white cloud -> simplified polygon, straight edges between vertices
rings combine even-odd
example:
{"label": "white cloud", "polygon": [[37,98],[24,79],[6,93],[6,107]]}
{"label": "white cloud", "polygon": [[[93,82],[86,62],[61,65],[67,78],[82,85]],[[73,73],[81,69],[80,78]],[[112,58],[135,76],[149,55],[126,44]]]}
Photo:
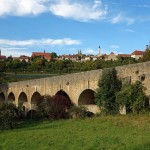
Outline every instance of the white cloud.
{"label": "white cloud", "polygon": [[133,18],[127,17],[121,13],[119,13],[119,14],[111,19],[111,23],[113,24],[122,23],[127,23],[125,24],[130,25],[134,23],[135,21]]}
{"label": "white cloud", "polygon": [[1,48],[2,54],[3,55],[7,56],[7,57],[11,55],[17,57],[19,57],[21,55],[31,56],[31,52],[30,52],[25,48],[11,47],[9,48]]}
{"label": "white cloud", "polygon": [[62,39],[42,39],[38,40],[34,39],[28,40],[21,40],[23,41],[16,40],[0,39],[0,46],[40,46],[45,45],[56,46],[71,45],[77,45],[81,44],[81,41],[77,40],[73,40],[69,38],[66,38]]}
{"label": "white cloud", "polygon": [[107,7],[102,4],[101,0],[95,0],[93,4],[87,2],[83,2],[68,0],[58,0],[58,1],[50,6],[50,10],[53,14],[61,17],[68,18],[80,21],[98,20],[102,19],[106,16],[107,12]]}
{"label": "white cloud", "polygon": [[14,16],[20,16],[33,15],[37,15],[46,11],[47,11],[47,6],[44,4],[50,0],[6,0],[8,1],[4,0],[0,0],[0,16],[5,16],[9,15]]}
{"label": "white cloud", "polygon": [[70,0],[6,0],[0,0],[0,16],[18,16],[37,15],[45,12],[49,12],[57,16],[61,16],[59,17],[74,19],[79,21],[98,20],[103,19],[107,13],[107,6],[102,4],[101,0],[95,0],[95,1],[91,3],[86,1]]}
{"label": "white cloud", "polygon": [[98,50],[94,50],[89,48],[84,50],[83,49],[83,54],[93,54],[94,55],[98,54]]}
{"label": "white cloud", "polygon": [[121,47],[118,45],[111,45],[110,48],[113,49],[119,49]]}
{"label": "white cloud", "polygon": [[134,33],[135,31],[131,29],[125,29],[126,32]]}

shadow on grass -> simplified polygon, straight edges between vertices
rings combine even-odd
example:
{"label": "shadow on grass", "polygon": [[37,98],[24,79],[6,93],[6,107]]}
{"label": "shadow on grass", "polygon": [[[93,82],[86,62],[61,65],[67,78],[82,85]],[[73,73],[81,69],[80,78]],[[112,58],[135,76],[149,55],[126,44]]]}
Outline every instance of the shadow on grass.
{"label": "shadow on grass", "polygon": [[21,120],[23,121],[19,122],[17,129],[20,130],[39,130],[43,129],[41,130],[45,129],[44,130],[52,128],[50,129],[53,129],[58,128],[66,124],[64,123],[67,121],[63,120],[53,120],[55,121],[49,120]]}

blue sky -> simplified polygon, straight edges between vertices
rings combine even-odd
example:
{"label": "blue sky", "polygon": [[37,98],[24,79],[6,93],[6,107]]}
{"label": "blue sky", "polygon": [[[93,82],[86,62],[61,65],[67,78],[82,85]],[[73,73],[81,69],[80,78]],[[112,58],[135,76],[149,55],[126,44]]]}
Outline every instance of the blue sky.
{"label": "blue sky", "polygon": [[60,55],[63,54],[75,54],[81,49],[83,53],[88,54],[92,54],[96,55],[98,52],[98,47],[100,44],[103,53],[108,53],[112,52],[119,53],[131,53],[135,50],[145,50],[146,44],[149,44],[150,38],[150,0],[0,0],[0,49],[2,50],[2,54],[8,56],[18,56],[24,54],[30,56],[32,52],[40,52],[45,50],[47,52],[55,52]]}

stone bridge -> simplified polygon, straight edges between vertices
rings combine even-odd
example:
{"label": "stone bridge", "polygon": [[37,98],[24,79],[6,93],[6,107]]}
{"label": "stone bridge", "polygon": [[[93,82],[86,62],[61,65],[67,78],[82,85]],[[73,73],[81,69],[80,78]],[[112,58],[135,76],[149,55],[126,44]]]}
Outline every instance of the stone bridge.
{"label": "stone bridge", "polygon": [[[12,101],[15,105],[23,104],[23,108],[26,113],[30,111],[30,110],[34,110],[36,109],[37,101],[38,97],[42,95],[62,95],[67,97],[71,100],[74,105],[85,105],[90,111],[94,112],[94,113],[99,111],[98,107],[95,105],[94,100],[94,93],[97,87],[98,81],[100,78],[102,74],[102,70],[92,70],[94,71],[89,71],[85,72],[77,73],[70,74],[57,76],[38,79],[16,82],[0,85],[0,101]],[[118,77],[122,79],[123,82],[134,82],[137,80],[141,80],[146,88],[146,91],[145,91],[148,96],[150,95],[150,62],[144,62],[146,63],[131,64],[124,66],[116,67],[117,73],[118,73]]]}

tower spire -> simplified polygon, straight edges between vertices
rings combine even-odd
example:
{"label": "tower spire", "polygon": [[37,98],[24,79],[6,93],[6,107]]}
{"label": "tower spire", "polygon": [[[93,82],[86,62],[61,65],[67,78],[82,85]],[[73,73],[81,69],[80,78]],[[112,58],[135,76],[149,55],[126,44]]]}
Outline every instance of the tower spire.
{"label": "tower spire", "polygon": [[98,50],[98,56],[101,56],[101,47],[99,45]]}

